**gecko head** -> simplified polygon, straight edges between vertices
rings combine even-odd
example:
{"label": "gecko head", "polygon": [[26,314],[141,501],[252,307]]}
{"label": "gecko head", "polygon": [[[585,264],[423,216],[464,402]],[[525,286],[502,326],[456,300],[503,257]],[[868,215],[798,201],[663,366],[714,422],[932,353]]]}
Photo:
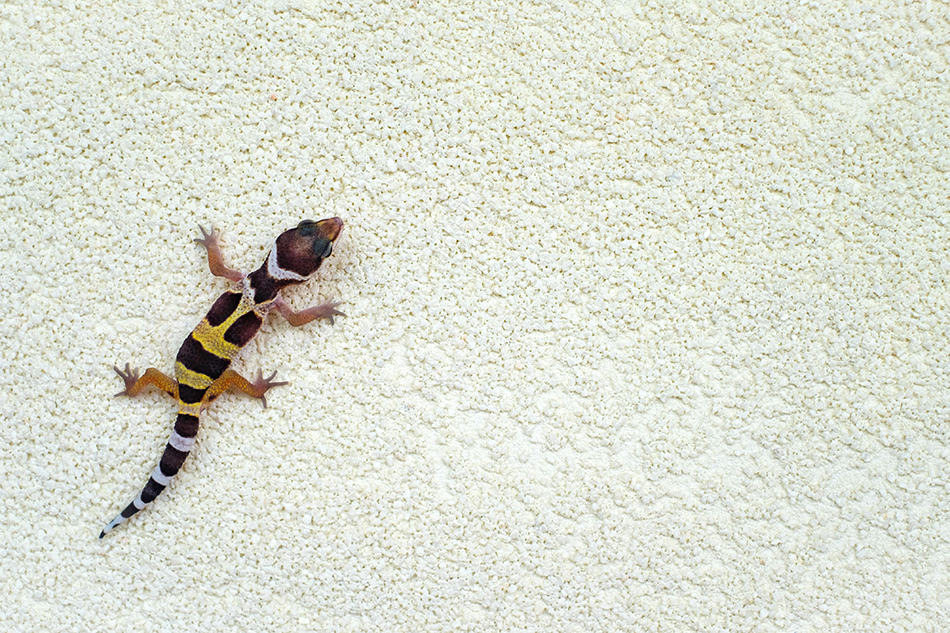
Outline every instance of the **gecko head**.
{"label": "gecko head", "polygon": [[318,221],[304,220],[294,228],[286,230],[277,238],[267,263],[269,273],[273,278],[301,281],[315,272],[320,266],[323,260],[330,256],[334,242],[342,231],[343,223],[340,218],[334,217]]}

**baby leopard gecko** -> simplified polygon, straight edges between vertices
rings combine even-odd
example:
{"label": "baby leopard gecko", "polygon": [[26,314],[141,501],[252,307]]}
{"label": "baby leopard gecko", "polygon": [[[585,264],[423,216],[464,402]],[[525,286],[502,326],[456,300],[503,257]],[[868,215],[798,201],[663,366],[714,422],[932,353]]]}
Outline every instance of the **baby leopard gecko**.
{"label": "baby leopard gecko", "polygon": [[265,262],[254,272],[244,274],[225,266],[218,241],[218,232],[201,230],[204,239],[193,240],[206,248],[211,274],[229,279],[234,285],[216,300],[203,320],[187,337],[177,353],[174,379],[154,368],[148,368],[142,376],[127,364],[124,371],[113,367],[125,383],[125,390],[116,395],[136,396],[149,386],[157,387],[179,401],[177,419],[161,458],[139,495],[100,531],[99,539],[141,510],[158,496],[178,472],[195,443],[201,410],[227,390],[237,390],[260,399],[266,407],[265,393],[272,387],[288,383],[272,381],[276,373],[264,379],[260,370],[253,383],[228,367],[240,351],[257,333],[265,316],[274,308],[293,326],[300,326],[318,318],[330,318],[344,314],[336,309],[338,302],[328,302],[299,311],[293,310],[280,296],[281,289],[306,281],[331,253],[333,244],[343,228],[342,220],[335,217],[318,221],[305,220],[277,237]]}

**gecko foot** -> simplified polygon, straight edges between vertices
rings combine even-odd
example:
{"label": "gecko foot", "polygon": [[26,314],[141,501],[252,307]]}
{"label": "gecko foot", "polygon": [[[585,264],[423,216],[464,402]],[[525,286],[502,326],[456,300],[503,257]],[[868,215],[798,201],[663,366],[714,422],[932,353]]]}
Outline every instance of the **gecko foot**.
{"label": "gecko foot", "polygon": [[135,383],[139,380],[140,374],[138,369],[130,368],[130,364],[126,363],[124,370],[120,370],[117,366],[113,366],[114,371],[122,378],[125,384],[125,390],[116,394],[115,397],[130,395],[130,391]]}
{"label": "gecko foot", "polygon": [[327,318],[332,326],[333,325],[335,316],[347,316],[342,311],[336,310],[337,306],[342,305],[343,301],[339,301],[335,302],[328,302],[315,306],[309,308],[303,311],[305,313],[312,319]]}
{"label": "gecko foot", "polygon": [[218,245],[219,232],[217,228],[212,227],[210,231],[206,231],[205,228],[199,225],[198,227],[202,234],[202,238],[195,238],[193,242],[203,245],[206,249],[210,250]]}
{"label": "gecko foot", "polygon": [[264,408],[267,408],[265,393],[270,389],[277,386],[281,386],[289,384],[287,381],[273,381],[276,375],[276,371],[266,378],[263,377],[261,370],[258,370],[256,380],[251,384],[254,389],[254,395],[260,399]]}

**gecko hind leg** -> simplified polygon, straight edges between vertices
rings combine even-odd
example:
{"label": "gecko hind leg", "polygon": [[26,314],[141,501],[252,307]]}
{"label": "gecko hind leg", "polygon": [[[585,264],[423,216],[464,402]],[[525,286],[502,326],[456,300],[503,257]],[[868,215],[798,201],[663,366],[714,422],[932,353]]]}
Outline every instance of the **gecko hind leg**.
{"label": "gecko hind leg", "polygon": [[207,406],[223,393],[227,391],[239,391],[262,401],[263,407],[267,407],[265,394],[270,388],[290,384],[285,381],[273,381],[276,371],[266,378],[263,377],[262,372],[258,370],[255,382],[249,381],[234,370],[228,369],[208,388],[202,401],[202,406]]}
{"label": "gecko hind leg", "polygon": [[124,370],[120,370],[116,365],[112,367],[125,383],[125,390],[116,394],[116,397],[121,396],[133,397],[139,395],[149,386],[155,386],[173,398],[178,398],[178,382],[155,368],[148,368],[140,378],[138,369],[130,368],[130,364],[126,363]]}

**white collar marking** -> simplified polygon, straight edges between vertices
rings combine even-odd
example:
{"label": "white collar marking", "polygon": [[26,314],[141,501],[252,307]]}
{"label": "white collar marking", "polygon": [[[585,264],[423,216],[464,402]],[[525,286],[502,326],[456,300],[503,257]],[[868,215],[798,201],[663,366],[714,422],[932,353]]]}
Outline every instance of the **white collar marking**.
{"label": "white collar marking", "polygon": [[286,280],[305,281],[307,277],[286,269],[280,267],[277,260],[276,243],[276,239],[268,257],[267,264],[267,272],[273,279]]}

